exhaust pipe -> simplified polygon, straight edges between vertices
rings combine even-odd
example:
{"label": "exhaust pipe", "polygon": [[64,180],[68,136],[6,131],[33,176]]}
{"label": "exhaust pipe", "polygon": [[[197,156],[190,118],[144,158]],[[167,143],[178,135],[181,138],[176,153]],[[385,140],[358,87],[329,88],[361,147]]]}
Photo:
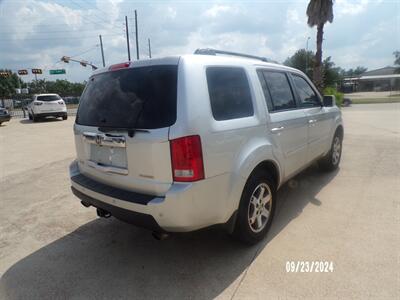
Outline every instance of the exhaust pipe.
{"label": "exhaust pipe", "polygon": [[153,231],[152,234],[153,237],[157,240],[161,241],[167,239],[169,236],[169,234],[155,231]]}
{"label": "exhaust pipe", "polygon": [[97,214],[98,216],[103,218],[107,218],[111,217],[111,213],[109,213],[109,212],[99,208],[97,208]]}
{"label": "exhaust pipe", "polygon": [[81,201],[81,204],[85,207],[87,207],[85,208],[92,206],[90,204],[84,201]]}

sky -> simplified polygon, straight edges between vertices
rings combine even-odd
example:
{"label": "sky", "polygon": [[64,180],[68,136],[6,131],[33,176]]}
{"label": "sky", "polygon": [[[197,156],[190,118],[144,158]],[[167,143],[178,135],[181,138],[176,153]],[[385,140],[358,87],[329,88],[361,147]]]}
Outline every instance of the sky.
{"label": "sky", "polygon": [[[142,1],[120,0],[0,0],[0,67],[15,70],[31,68],[42,68],[45,74],[37,76],[48,80],[63,79],[78,82],[88,79],[92,72],[91,68],[85,68],[76,63],[65,64],[59,60],[64,55],[88,61],[102,67],[101,52],[99,45],[99,35],[102,34],[106,65],[128,61],[125,25],[125,16],[127,16],[130,39],[131,59],[136,59],[134,20],[134,9],[138,12],[139,53],[141,59],[148,59],[148,37],[151,41],[152,57],[158,57],[193,53],[198,48],[215,48],[264,56],[279,62],[294,54],[296,50],[307,47],[315,52],[316,28],[308,28],[306,12],[308,0],[220,1]],[[323,58],[331,56],[336,65],[346,69],[364,66],[370,70],[394,64],[393,52],[400,49],[400,0],[335,0],[334,5],[334,22],[326,25],[324,31]],[[49,75],[49,69],[66,69],[66,75]],[[25,82],[33,79],[32,75],[22,77]]]}

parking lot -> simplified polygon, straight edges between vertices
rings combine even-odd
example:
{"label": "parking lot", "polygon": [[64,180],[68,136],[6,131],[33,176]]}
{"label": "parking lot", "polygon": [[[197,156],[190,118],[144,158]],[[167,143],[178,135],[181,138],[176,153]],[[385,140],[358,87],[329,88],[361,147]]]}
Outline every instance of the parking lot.
{"label": "parking lot", "polygon": [[[320,299],[324,297],[345,299],[400,299],[400,103],[355,105],[343,109],[345,133],[341,166],[336,173],[323,173],[313,166],[297,176],[279,191],[279,201],[273,225],[266,241],[253,247],[247,247],[234,241],[223,232],[215,228],[188,234],[173,235],[165,241],[156,241],[148,231],[131,226],[114,219],[98,219],[93,208],[84,208],[69,190],[68,166],[75,154],[72,129],[73,116],[66,121],[56,120],[33,123],[25,119],[14,119],[0,127],[0,277],[0,299],[81,299],[142,298],[195,299],[297,298]],[[286,273],[286,261],[333,261],[333,273]]]}

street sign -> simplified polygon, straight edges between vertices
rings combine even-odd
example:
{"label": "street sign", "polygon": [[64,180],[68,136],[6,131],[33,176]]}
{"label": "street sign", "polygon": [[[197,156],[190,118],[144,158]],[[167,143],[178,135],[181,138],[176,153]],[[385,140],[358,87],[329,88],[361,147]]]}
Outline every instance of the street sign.
{"label": "street sign", "polygon": [[42,74],[42,69],[32,69],[32,74]]}
{"label": "street sign", "polygon": [[21,75],[28,75],[28,70],[24,70],[26,69],[22,70],[18,70],[18,74]]}
{"label": "street sign", "polygon": [[52,75],[66,74],[66,70],[64,69],[55,69],[53,70],[49,70],[49,74]]}

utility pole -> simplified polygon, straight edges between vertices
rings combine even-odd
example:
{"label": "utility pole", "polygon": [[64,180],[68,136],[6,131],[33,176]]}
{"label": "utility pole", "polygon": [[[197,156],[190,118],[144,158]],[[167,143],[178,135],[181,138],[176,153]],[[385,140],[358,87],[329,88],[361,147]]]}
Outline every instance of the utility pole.
{"label": "utility pole", "polygon": [[150,38],[148,38],[148,46],[149,58],[153,57],[151,55],[151,45]]}
{"label": "utility pole", "polygon": [[128,20],[126,15],[125,17],[126,33],[127,44],[128,56],[128,61],[131,61],[130,52],[129,37],[128,24]]}
{"label": "utility pole", "polygon": [[310,37],[308,37],[306,43],[306,57],[305,68],[305,72],[308,77],[307,71],[308,73],[308,43],[310,39]]}
{"label": "utility pole", "polygon": [[139,60],[139,49],[138,36],[138,32],[137,17],[137,12],[136,10],[134,11],[135,17],[135,26],[136,42],[136,48],[137,56],[137,60]]}
{"label": "utility pole", "polygon": [[105,61],[103,48],[102,37],[103,36],[99,35],[100,43],[101,51],[102,59],[103,67],[105,67]]}

